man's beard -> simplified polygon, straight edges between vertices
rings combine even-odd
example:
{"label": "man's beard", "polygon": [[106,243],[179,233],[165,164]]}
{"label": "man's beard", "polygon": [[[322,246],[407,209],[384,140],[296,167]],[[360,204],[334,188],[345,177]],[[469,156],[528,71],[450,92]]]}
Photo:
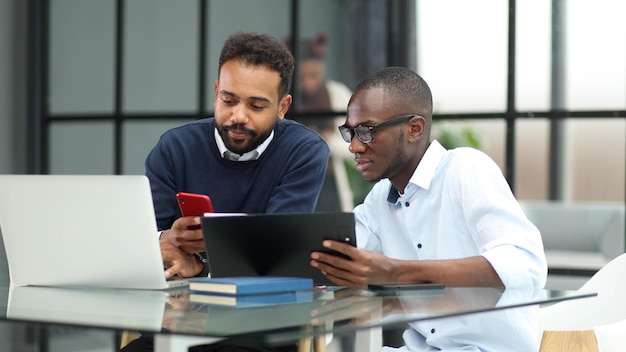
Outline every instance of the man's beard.
{"label": "man's beard", "polygon": [[[268,138],[273,130],[275,125],[275,123],[266,130],[260,133],[257,131],[246,128],[244,124],[235,124],[218,126],[218,131],[226,147],[231,151],[240,155],[254,150]],[[231,139],[227,132],[232,130],[242,131],[250,135],[252,138],[248,143],[244,144],[243,140]]]}

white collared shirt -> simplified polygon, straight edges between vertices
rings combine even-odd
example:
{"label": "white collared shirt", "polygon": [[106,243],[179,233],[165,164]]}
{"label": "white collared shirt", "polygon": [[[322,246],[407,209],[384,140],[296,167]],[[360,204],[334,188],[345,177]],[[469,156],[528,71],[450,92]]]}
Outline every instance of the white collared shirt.
{"label": "white collared shirt", "polygon": [[[256,148],[253,150],[245,153],[239,156],[238,161],[245,161],[254,160],[258,159],[261,155],[267,148],[274,136],[274,132],[273,129],[268,138]],[[224,152],[228,151],[236,155],[240,155],[238,154],[228,150],[223,141],[216,127],[214,131],[216,143],[221,156],[224,157]]]}
{"label": "white collared shirt", "polygon": [[530,287],[543,288],[546,276],[546,265],[542,242],[539,231],[526,217],[496,163],[483,152],[470,148],[445,149],[435,140],[430,145],[408,183],[401,197],[387,178],[378,182],[370,192],[363,203],[355,208],[357,239],[358,246],[382,253],[390,257],[409,260],[424,259],[451,259],[482,255],[491,263],[506,287]]}
{"label": "white collared shirt", "polygon": [[[540,233],[526,217],[496,163],[481,151],[470,148],[458,148],[446,151],[435,139],[428,148],[405,188],[403,195],[399,195],[388,179],[382,180],[375,185],[362,204],[355,208],[357,245],[393,258],[409,260],[431,259],[454,259],[481,255],[489,261],[507,288],[541,288],[546,284],[547,266]],[[451,319],[411,324],[425,339],[425,343],[432,346],[444,341],[453,341],[460,327]],[[500,346],[497,335],[491,342],[491,346]]]}

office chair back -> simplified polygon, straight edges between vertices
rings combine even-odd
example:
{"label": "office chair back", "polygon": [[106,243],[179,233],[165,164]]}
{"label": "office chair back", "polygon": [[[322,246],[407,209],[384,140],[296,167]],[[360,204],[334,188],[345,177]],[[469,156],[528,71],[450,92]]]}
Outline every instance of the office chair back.
{"label": "office chair back", "polygon": [[539,309],[539,323],[540,333],[546,330],[586,330],[598,326],[614,323],[626,319],[626,301],[623,296],[626,291],[626,254],[622,254],[603,267],[580,288],[580,292],[597,292],[597,296],[579,300],[565,301]]}

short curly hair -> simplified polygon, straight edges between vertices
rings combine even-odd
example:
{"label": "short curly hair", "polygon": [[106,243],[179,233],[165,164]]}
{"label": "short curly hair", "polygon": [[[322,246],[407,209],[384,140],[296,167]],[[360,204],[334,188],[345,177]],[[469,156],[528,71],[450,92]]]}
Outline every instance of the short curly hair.
{"label": "short curly hair", "polygon": [[433,104],[431,91],[424,79],[415,72],[405,67],[387,67],[367,77],[356,86],[354,97],[358,92],[375,88],[382,88],[385,96],[385,104],[392,106],[406,114],[418,114],[425,118],[426,126],[426,135],[429,136],[431,128]]}
{"label": "short curly hair", "polygon": [[279,97],[285,96],[289,91],[294,68],[294,58],[286,46],[276,39],[266,34],[260,34],[252,32],[238,32],[229,36],[226,40],[222,49],[219,61],[218,76],[223,64],[228,61],[233,60],[239,60],[247,64],[266,66],[278,72],[281,79],[278,89]]}
{"label": "short curly hair", "polygon": [[379,87],[383,89],[388,97],[398,106],[404,106],[409,111],[421,114],[425,117],[431,117],[433,107],[431,90],[423,78],[413,71],[404,67],[387,67],[367,77],[357,85],[355,92]]}

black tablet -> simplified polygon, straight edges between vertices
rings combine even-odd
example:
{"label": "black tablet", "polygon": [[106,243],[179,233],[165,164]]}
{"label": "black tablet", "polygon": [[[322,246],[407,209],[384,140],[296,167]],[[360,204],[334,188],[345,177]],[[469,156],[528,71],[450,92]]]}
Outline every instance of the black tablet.
{"label": "black tablet", "polygon": [[445,288],[445,285],[440,283],[422,282],[416,282],[412,283],[402,283],[380,284],[369,284],[368,287],[369,290],[381,291],[394,290],[420,290],[441,289]]}
{"label": "black tablet", "polygon": [[383,296],[410,297],[413,296],[441,296],[445,294],[445,285],[440,283],[422,282],[415,282],[411,283],[398,283],[372,284],[368,285],[368,290],[376,295]]}
{"label": "black tablet", "polygon": [[354,213],[321,213],[265,214],[226,214],[221,217],[219,213],[207,214],[201,220],[201,224],[211,277],[248,276],[296,276],[313,278],[316,285],[331,283],[318,269],[310,266],[310,254],[314,251],[329,252],[321,244],[326,239],[332,239],[356,246]]}

